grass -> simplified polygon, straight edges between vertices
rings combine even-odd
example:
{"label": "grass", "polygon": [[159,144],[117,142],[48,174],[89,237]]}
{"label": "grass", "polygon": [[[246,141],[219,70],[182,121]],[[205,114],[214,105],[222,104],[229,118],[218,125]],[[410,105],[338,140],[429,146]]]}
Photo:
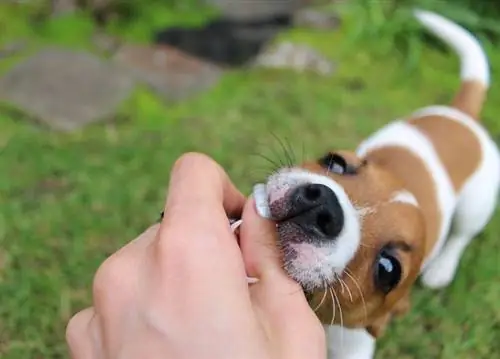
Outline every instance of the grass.
{"label": "grass", "polygon": [[[104,258],[131,239],[156,220],[162,207],[171,164],[182,152],[195,150],[208,153],[223,165],[240,188],[247,193],[255,181],[264,177],[269,167],[256,153],[278,156],[279,145],[271,133],[290,142],[299,155],[304,147],[307,156],[318,156],[332,147],[353,148],[360,140],[388,121],[424,105],[448,101],[458,86],[458,63],[454,55],[424,47],[418,67],[405,67],[396,47],[381,55],[376,42],[354,44],[350,41],[348,24],[340,32],[330,33],[296,30],[285,35],[288,39],[311,44],[338,64],[337,74],[329,78],[278,71],[249,70],[229,72],[214,89],[184,103],[164,105],[145,90],[139,90],[125,105],[114,121],[95,125],[73,134],[52,133],[12,111],[0,110],[0,266],[0,356],[6,359],[37,358],[54,359],[68,357],[63,334],[70,315],[90,304],[90,291],[93,274]],[[492,358],[500,356],[500,289],[498,285],[500,242],[500,214],[497,214],[483,234],[472,244],[461,265],[457,280],[446,290],[438,293],[415,288],[412,313],[395,323],[379,344],[377,358],[438,358],[447,359]],[[25,24],[27,14],[0,4],[0,44],[26,37],[34,48],[47,43],[59,43],[88,48],[90,31],[84,15],[55,21],[36,31]],[[500,87],[494,83],[484,113],[484,123],[496,137],[500,136],[500,124],[496,121],[500,108]],[[488,49],[495,74],[500,63],[500,50]],[[144,20],[136,39],[143,41],[149,22]],[[74,27],[79,30],[62,35],[57,29]],[[0,63],[0,71],[5,71],[16,59]],[[127,27],[117,25],[113,31],[126,33]],[[139,30],[139,22],[129,26]]]}

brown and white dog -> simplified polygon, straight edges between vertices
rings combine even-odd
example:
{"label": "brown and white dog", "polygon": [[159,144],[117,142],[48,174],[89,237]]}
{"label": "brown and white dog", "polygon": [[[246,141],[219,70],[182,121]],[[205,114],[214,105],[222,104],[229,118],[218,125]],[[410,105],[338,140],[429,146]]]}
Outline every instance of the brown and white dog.
{"label": "brown and white dog", "polygon": [[418,10],[414,14],[421,24],[457,52],[460,57],[462,85],[451,106],[434,106],[421,109],[403,119],[388,124],[361,143],[355,151],[334,151],[317,160],[278,170],[265,183],[255,186],[254,195],[260,215],[276,221],[285,269],[301,285],[327,331],[330,357],[341,359],[368,359],[374,356],[376,338],[380,336],[393,316],[402,314],[408,310],[410,290],[419,275],[426,287],[439,288],[447,286],[454,277],[462,254],[470,242],[486,226],[495,210],[500,181],[500,156],[496,145],[477,119],[489,85],[489,64],[481,46],[467,30],[436,14]]}

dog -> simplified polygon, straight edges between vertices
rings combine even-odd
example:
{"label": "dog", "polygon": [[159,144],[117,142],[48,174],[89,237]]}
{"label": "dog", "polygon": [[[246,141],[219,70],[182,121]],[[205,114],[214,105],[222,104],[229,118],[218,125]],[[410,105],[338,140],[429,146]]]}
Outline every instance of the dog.
{"label": "dog", "polygon": [[283,254],[283,264],[287,273],[301,285],[311,305],[326,328],[329,357],[339,359],[369,359],[374,357],[376,343],[393,317],[403,315],[410,307],[410,290],[419,277],[424,286],[434,289],[446,287],[454,279],[461,256],[469,244],[487,225],[495,211],[500,181],[500,155],[496,145],[478,119],[490,84],[488,59],[477,39],[467,30],[441,15],[423,10],[415,10],[414,15],[421,25],[457,53],[461,63],[461,85],[450,106],[431,106],[420,109],[383,127],[361,142],[355,151],[343,150],[329,152],[318,160],[307,161],[294,167],[280,168],[267,178],[265,183],[257,184],[253,192],[259,214],[276,222],[278,242]]}

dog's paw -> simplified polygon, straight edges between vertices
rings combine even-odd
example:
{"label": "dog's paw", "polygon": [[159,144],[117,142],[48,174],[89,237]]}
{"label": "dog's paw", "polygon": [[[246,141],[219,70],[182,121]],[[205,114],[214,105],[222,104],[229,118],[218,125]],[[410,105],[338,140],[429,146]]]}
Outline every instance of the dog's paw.
{"label": "dog's paw", "polygon": [[457,266],[457,262],[445,257],[438,257],[432,262],[422,275],[421,280],[422,284],[426,287],[430,289],[441,289],[447,287],[453,280],[456,272]]}

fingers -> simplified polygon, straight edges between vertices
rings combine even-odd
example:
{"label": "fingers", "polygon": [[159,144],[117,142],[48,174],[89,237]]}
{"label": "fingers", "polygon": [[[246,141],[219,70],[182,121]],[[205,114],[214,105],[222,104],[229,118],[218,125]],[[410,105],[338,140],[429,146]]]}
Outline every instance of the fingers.
{"label": "fingers", "polygon": [[70,354],[72,359],[98,359],[97,352],[97,343],[94,341],[98,339],[95,335],[94,336],[92,322],[95,316],[94,308],[90,307],[81,311],[71,318],[66,329],[66,340],[69,347]]}
{"label": "fingers", "polygon": [[93,284],[93,293],[94,305],[99,313],[113,313],[120,307],[128,305],[128,301],[137,300],[137,296],[141,294],[144,283],[143,274],[146,264],[151,261],[150,256],[149,249],[151,245],[156,239],[160,224],[155,224],[147,229],[137,237],[118,250],[109,257],[100,265],[95,274]]}
{"label": "fingers", "polygon": [[165,221],[176,222],[180,216],[186,216],[195,221],[196,225],[219,226],[223,225],[227,228],[227,217],[239,217],[246,199],[236,188],[220,165],[205,155],[196,153],[190,153],[184,155],[176,162],[172,171],[167,202],[165,208]]}
{"label": "fingers", "polygon": [[[175,273],[178,284],[183,286],[183,290],[187,290],[186,281],[196,279],[196,287],[208,291],[213,282],[240,283],[235,286],[246,289],[243,263],[236,239],[230,228],[228,217],[240,217],[246,199],[236,188],[220,165],[205,155],[191,153],[183,156],[177,161],[172,172],[164,214],[155,248],[157,263],[165,273]],[[187,279],[181,283],[178,279],[182,277]],[[202,287],[206,284],[207,288]]]}

